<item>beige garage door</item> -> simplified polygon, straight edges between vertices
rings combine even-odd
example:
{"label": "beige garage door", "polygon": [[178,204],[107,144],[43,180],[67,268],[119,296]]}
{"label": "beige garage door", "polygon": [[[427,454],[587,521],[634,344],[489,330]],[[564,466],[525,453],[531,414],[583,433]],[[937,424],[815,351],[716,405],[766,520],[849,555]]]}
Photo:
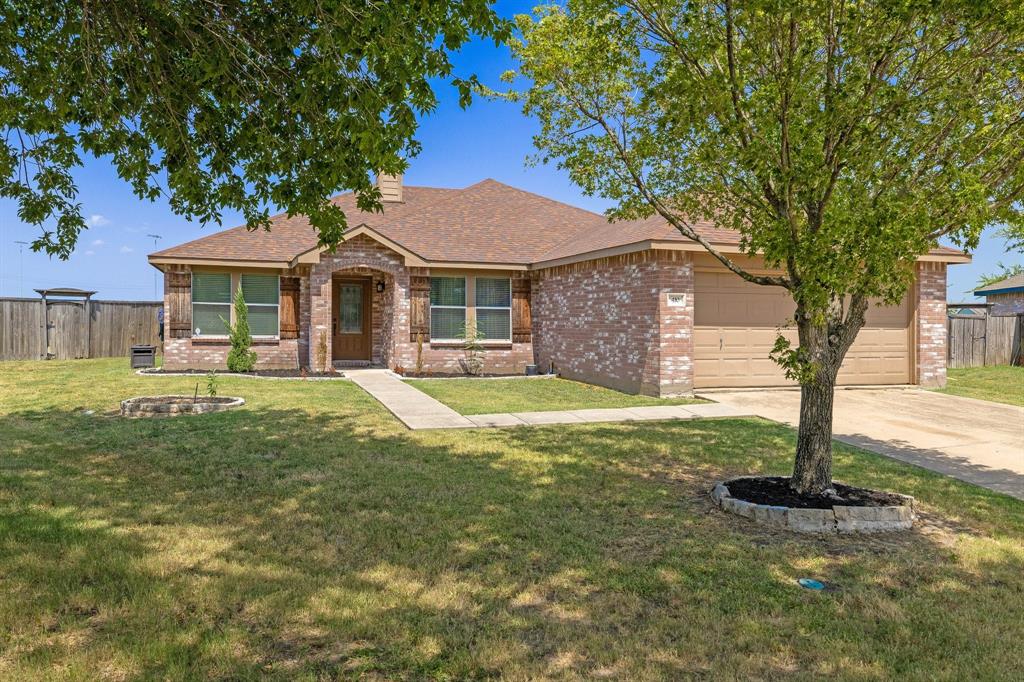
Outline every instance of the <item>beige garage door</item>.
{"label": "beige garage door", "polygon": [[[790,385],[779,368],[769,357],[780,325],[793,317],[794,305],[786,290],[748,283],[727,271],[700,271],[695,272],[695,293],[694,306],[695,386],[699,388]],[[910,384],[911,370],[910,348],[912,313],[909,294],[899,306],[887,307],[872,306],[868,311],[866,328],[862,329],[846,358],[839,375],[840,384]],[[797,336],[794,328],[782,332],[796,345]]]}

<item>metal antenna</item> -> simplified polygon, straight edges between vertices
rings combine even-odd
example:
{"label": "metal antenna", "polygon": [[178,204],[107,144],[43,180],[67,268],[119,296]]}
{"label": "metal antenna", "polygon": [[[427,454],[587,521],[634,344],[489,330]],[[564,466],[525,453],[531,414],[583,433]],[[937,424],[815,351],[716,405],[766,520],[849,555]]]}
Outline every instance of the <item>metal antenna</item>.
{"label": "metal antenna", "polygon": [[[162,297],[159,295],[158,284],[159,282],[158,277],[158,271],[154,271],[154,298],[161,301]],[[154,241],[154,250],[157,250],[158,240],[162,239],[162,236],[157,234],[148,234],[145,236],[152,238]]]}
{"label": "metal antenna", "polygon": [[21,240],[17,240],[13,243],[19,244],[19,297],[24,297],[23,287],[24,279],[23,256],[23,252],[24,246],[29,245],[29,242]]}

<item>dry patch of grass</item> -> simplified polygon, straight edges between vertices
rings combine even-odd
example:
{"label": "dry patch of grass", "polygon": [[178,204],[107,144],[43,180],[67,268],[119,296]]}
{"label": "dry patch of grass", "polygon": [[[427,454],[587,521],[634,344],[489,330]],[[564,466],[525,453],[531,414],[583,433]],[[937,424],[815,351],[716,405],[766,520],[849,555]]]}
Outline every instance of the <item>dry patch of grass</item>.
{"label": "dry patch of grass", "polygon": [[[124,420],[114,415],[118,400],[132,395],[192,391],[194,379],[135,377],[121,360],[1,364],[0,372],[0,679],[188,678],[563,679],[797,678],[912,679],[995,679],[1012,677],[1024,664],[1024,503],[845,446],[838,449],[836,475],[846,482],[914,494],[923,504],[927,521],[914,533],[880,537],[810,538],[774,532],[715,510],[706,494],[712,480],[745,472],[786,473],[793,446],[793,431],[758,419],[435,432],[407,432],[368,396],[347,382],[276,382],[223,378],[220,393],[245,397],[248,405],[233,412],[159,420]],[[815,594],[795,586],[802,575],[824,580],[833,589]]]}

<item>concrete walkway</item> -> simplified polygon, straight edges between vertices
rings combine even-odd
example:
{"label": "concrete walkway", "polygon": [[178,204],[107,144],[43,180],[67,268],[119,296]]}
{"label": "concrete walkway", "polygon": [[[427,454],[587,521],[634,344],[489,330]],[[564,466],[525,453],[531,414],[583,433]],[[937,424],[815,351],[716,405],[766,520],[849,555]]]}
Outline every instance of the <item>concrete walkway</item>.
{"label": "concrete walkway", "polygon": [[[1024,500],[1024,408],[916,389],[838,389],[835,394],[833,431],[835,439]],[[771,389],[731,392],[708,392],[708,397],[729,406],[794,426],[798,425],[800,392],[796,390]]]}
{"label": "concrete walkway", "polygon": [[485,414],[464,416],[401,380],[388,370],[378,369],[345,370],[344,374],[382,404],[397,418],[410,429],[503,427],[554,424],[570,424],[706,418],[751,416],[754,412],[716,403],[673,406],[668,405],[660,406]]}
{"label": "concrete walkway", "polygon": [[397,418],[410,429],[449,428],[472,428],[476,425],[460,414],[442,403],[407,384],[396,377],[391,371],[383,369],[346,369],[343,374],[380,402]]}

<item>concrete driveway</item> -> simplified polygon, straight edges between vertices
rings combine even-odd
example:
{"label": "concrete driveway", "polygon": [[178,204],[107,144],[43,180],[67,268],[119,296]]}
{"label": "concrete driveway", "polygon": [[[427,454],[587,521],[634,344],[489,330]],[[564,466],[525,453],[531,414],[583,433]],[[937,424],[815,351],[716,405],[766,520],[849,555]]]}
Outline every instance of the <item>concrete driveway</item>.
{"label": "concrete driveway", "polygon": [[[914,389],[842,389],[836,391],[834,413],[834,435],[835,439],[1019,498],[1024,500],[1024,408]],[[758,415],[762,417],[797,426],[800,392],[792,389],[766,389],[752,391],[708,392],[705,397]]]}

